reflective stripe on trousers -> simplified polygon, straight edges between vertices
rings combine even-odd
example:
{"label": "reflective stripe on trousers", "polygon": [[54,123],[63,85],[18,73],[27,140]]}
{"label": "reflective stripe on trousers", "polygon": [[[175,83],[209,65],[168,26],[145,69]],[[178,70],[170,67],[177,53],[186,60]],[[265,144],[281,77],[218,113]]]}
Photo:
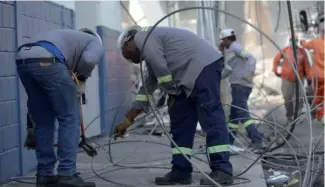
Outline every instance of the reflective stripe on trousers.
{"label": "reflective stripe on trousers", "polygon": [[[179,153],[181,152],[190,158],[191,154],[198,120],[202,128],[207,134],[206,141],[210,158],[210,169],[224,171],[232,174],[232,166],[229,160],[229,152],[226,147],[229,143],[228,130],[225,120],[225,116],[220,101],[220,80],[223,63],[220,58],[220,61],[217,61],[205,67],[196,81],[192,94],[188,99],[187,95],[183,92],[182,94],[175,96],[175,103],[170,107],[169,111],[171,126],[171,133],[174,141],[179,147],[180,151],[172,145],[173,153],[172,166],[173,164],[173,170],[177,170],[187,176],[193,171],[192,165]],[[210,79],[212,75],[215,79]]]}

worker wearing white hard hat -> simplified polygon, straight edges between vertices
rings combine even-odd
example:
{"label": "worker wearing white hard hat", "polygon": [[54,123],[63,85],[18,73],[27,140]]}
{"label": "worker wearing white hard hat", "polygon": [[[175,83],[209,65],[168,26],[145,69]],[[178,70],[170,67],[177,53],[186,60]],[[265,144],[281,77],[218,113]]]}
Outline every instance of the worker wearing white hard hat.
{"label": "worker wearing white hard hat", "polygon": [[264,138],[262,134],[258,131],[248,111],[248,107],[247,102],[253,86],[253,76],[255,72],[256,66],[256,61],[252,54],[243,48],[236,40],[236,35],[234,30],[230,28],[221,30],[219,37],[221,39],[225,49],[224,55],[227,67],[230,68],[225,68],[223,74],[223,78],[229,77],[229,81],[231,85],[232,99],[232,105],[230,111],[229,121],[228,126],[232,133],[231,132],[229,136],[231,144],[235,143],[234,142],[234,136],[236,136],[239,124],[243,124],[245,126],[248,136],[251,140],[251,144],[253,148],[261,149],[265,147],[264,142]]}
{"label": "worker wearing white hard hat", "polygon": [[[206,141],[211,170],[210,177],[214,180],[224,185],[233,183],[232,173],[233,173],[232,165],[229,160],[229,138],[227,125],[225,121],[225,117],[220,100],[220,87],[221,73],[224,66],[224,61],[221,54],[205,41],[192,32],[184,29],[165,27],[147,27],[143,28],[133,27],[122,33],[118,40],[118,46],[123,57],[136,64],[140,63],[140,54],[143,53],[143,58],[148,68],[148,73],[144,81],[144,86],[141,87],[131,108],[126,114],[124,121],[117,125],[114,132],[116,138],[123,136],[128,128],[132,125],[136,116],[143,112],[148,112],[152,95],[156,89],[158,87],[168,94],[168,110],[171,121],[171,129],[172,139],[178,146],[172,145],[172,164],[171,171],[164,176],[158,177],[154,180],[157,185],[173,185],[177,184],[190,185],[192,182],[192,176],[193,168],[191,164],[183,155],[190,156],[192,151],[194,136],[198,121],[207,135]],[[199,183],[203,185],[213,185],[210,180],[204,178]],[[146,46],[143,45],[146,40]],[[152,34],[148,37],[149,32]]]}

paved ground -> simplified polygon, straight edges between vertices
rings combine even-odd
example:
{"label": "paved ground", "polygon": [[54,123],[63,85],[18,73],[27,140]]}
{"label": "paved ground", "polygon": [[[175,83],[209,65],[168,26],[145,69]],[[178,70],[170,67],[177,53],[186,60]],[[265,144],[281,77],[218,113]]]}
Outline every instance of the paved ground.
{"label": "paved ground", "polygon": [[[115,142],[116,144],[111,145],[111,151],[113,159],[121,166],[112,166],[109,156],[107,152],[109,146],[105,146],[99,149],[99,154],[94,160],[83,153],[80,153],[78,157],[78,171],[80,171],[83,178],[96,183],[98,187],[114,186],[123,186],[121,185],[112,183],[119,183],[130,186],[154,186],[153,182],[155,177],[164,175],[169,170],[170,166],[171,152],[167,138],[168,137],[152,137],[141,135],[131,135],[122,141],[135,141],[133,142],[123,143],[120,141]],[[247,178],[250,182],[243,184],[233,185],[237,187],[261,187],[265,186],[265,182],[263,178],[261,178],[263,172],[260,164],[256,164],[245,174],[240,177]],[[251,155],[244,155],[248,158],[237,156],[233,156],[231,160],[234,166],[235,175],[239,173],[249,166],[255,156]],[[209,172],[209,166],[203,162],[196,159],[193,159],[198,166],[206,172]],[[193,186],[198,186],[198,183],[202,175],[196,172],[193,177],[194,182]],[[18,187],[27,187],[33,185],[17,183],[12,183],[5,186]],[[104,145],[108,143],[108,138],[102,138],[95,141],[100,145]],[[204,142],[202,139],[198,139],[196,145],[197,149]],[[202,154],[198,154],[197,157],[206,161],[206,156]],[[246,180],[236,179],[236,183],[243,183],[248,181]],[[96,176],[92,170],[92,166],[94,170],[100,177]],[[149,143],[150,141],[156,142],[158,143]],[[106,180],[112,181],[109,184]]]}
{"label": "paved ground", "polygon": [[[103,146],[99,149],[99,154],[93,159],[81,152],[78,157],[78,170],[83,178],[96,183],[98,187],[110,186],[114,187],[121,186],[154,186],[153,182],[155,177],[164,175],[170,169],[171,151],[169,147],[169,142],[166,136],[161,137],[141,135],[143,133],[137,133],[118,141],[114,141],[111,147],[111,154],[113,159],[116,164],[112,166],[108,152],[109,148],[107,145],[109,141],[107,137],[94,140],[97,144]],[[262,187],[266,186],[263,176],[262,165],[258,162],[248,172],[241,176],[250,180],[247,184],[245,180],[236,179],[237,187]],[[294,132],[302,145],[299,145],[292,137],[289,141],[295,152],[303,153],[303,147],[308,147],[309,135],[308,125],[304,122],[300,122]],[[231,160],[233,164],[235,175],[243,171],[252,163],[256,156],[252,154],[246,153],[242,156],[232,156]],[[281,125],[287,124],[285,118],[283,117],[284,113],[283,109],[278,109],[269,120],[274,121]],[[314,143],[318,142],[323,132],[323,127],[319,127],[313,126],[313,139]],[[194,162],[202,169],[206,172],[210,172],[207,164],[197,159],[193,158]],[[196,172],[193,177],[194,182],[193,186],[197,186],[202,175]],[[14,187],[26,187],[35,185],[16,183],[12,183],[5,186]],[[204,145],[204,140],[198,137],[195,146],[195,150],[199,151],[200,145]],[[277,152],[291,153],[294,151],[286,145]],[[324,147],[323,140],[321,140],[317,150],[323,150]],[[206,156],[202,154],[195,155],[200,159],[206,160]],[[265,124],[260,129],[267,129]],[[256,110],[257,115],[264,115],[260,114]]]}

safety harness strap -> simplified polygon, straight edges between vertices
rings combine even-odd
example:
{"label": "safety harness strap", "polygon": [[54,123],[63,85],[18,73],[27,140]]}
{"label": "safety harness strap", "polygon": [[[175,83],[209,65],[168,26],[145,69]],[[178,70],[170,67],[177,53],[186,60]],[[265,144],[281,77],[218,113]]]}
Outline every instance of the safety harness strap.
{"label": "safety harness strap", "polygon": [[179,151],[177,148],[173,148],[172,150],[172,154],[175,155],[181,154],[181,152],[186,155],[191,155],[192,151],[192,149],[184,147],[179,147]]}
{"label": "safety harness strap", "polygon": [[219,145],[208,147],[208,152],[209,154],[213,154],[223,152],[229,152],[229,146],[228,144],[226,145]]}

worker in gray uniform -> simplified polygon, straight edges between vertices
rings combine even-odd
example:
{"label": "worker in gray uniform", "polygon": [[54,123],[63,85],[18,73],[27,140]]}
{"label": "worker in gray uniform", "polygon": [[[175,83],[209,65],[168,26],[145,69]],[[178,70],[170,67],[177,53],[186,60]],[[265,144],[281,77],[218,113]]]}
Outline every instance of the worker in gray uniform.
{"label": "worker in gray uniform", "polygon": [[[91,76],[91,73],[103,54],[102,42],[99,36],[94,32],[88,29],[83,29],[80,31],[66,29],[62,30],[54,30],[39,34],[33,37],[26,43],[19,47],[16,57],[16,63],[19,76],[28,96],[28,110],[31,117],[35,124],[34,130],[34,134],[36,142],[37,172],[37,187],[49,186],[72,187],[94,187],[96,183],[88,183],[83,181],[78,175],[76,171],[76,160],[79,142],[81,117],[80,112],[81,108],[78,99],[78,94],[80,95],[84,92],[86,80]],[[54,146],[55,117],[59,123],[58,134],[58,143],[57,154],[55,153]],[[60,161],[57,170],[58,176],[54,176],[54,169],[57,161]],[[74,84],[78,79],[79,85]]]}
{"label": "worker in gray uniform", "polygon": [[265,148],[264,139],[263,135],[258,131],[253,121],[250,116],[247,102],[253,87],[253,77],[255,73],[256,65],[256,60],[251,53],[244,49],[242,47],[236,40],[236,36],[233,29],[223,29],[220,34],[220,38],[225,48],[225,54],[226,65],[224,70],[222,73],[222,79],[223,79],[229,76],[229,80],[231,85],[232,99],[232,105],[230,111],[229,121],[228,126],[231,132],[229,135],[230,143],[233,144],[239,124],[243,124],[246,129],[248,136],[252,141],[253,148],[261,149]]}
{"label": "worker in gray uniform", "polygon": [[[118,40],[119,47],[124,58],[136,64],[140,63],[141,52],[143,52],[143,58],[147,64],[148,68],[148,75],[144,83],[150,97],[158,85],[162,89],[169,95],[168,102],[172,137],[178,146],[178,149],[172,144],[172,170],[163,177],[157,177],[154,182],[158,185],[190,184],[191,180],[192,166],[181,153],[190,157],[191,154],[198,120],[207,135],[206,140],[210,161],[210,166],[212,171],[210,175],[212,179],[222,184],[230,184],[233,182],[232,173],[233,172],[232,165],[229,160],[229,142],[228,131],[223,110],[220,101],[220,86],[221,74],[224,64],[221,54],[205,41],[193,33],[184,29],[161,27],[156,27],[152,32],[147,41],[143,51],[142,48],[145,39],[151,27],[141,28],[136,26],[130,28],[121,34]],[[136,116],[143,111],[147,113],[149,103],[144,87],[141,87],[131,108],[127,113],[123,122],[122,122],[115,127],[115,138],[123,136],[129,126],[131,126]],[[207,179],[202,179],[200,184],[205,185],[214,184]]]}

